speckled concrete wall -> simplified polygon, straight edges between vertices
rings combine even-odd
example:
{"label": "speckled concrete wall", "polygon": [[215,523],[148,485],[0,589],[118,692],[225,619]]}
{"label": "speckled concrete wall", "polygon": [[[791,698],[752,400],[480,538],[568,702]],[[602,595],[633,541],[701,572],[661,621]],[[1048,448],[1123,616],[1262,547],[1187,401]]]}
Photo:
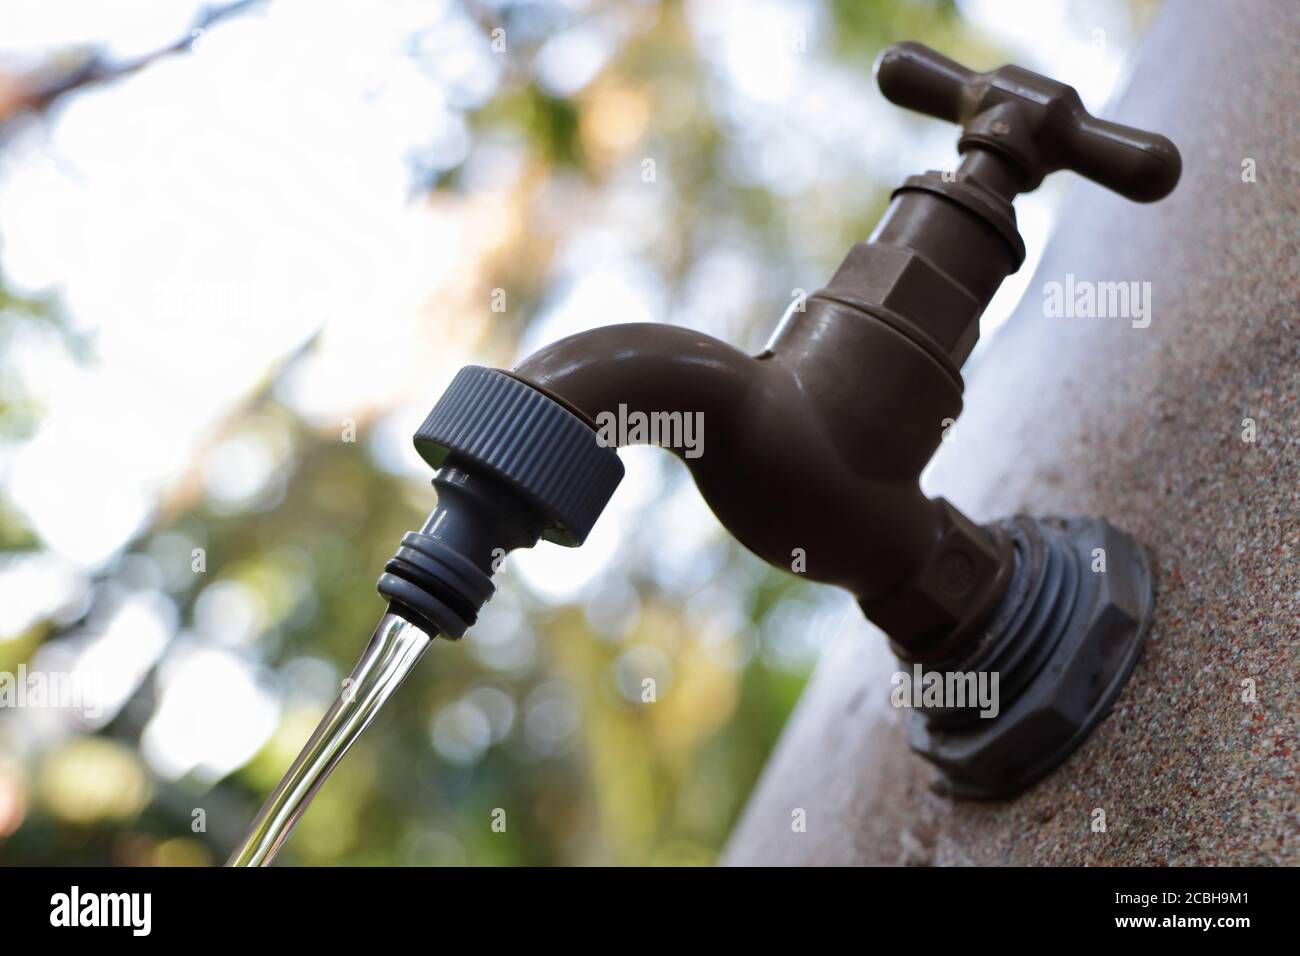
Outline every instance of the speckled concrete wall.
{"label": "speckled concrete wall", "polygon": [[[1152,553],[1159,593],[1150,644],[1114,712],[1059,770],[1017,799],[989,804],[950,801],[931,792],[932,769],[907,750],[902,713],[888,706],[889,675],[897,668],[878,632],[855,620],[828,650],[731,840],[726,859],[731,864],[1300,864],[1300,753],[1296,741],[1300,671],[1300,45],[1300,4],[1292,0],[1169,3],[1152,29],[1127,93],[1110,118],[1167,134],[1182,150],[1185,175],[1172,197],[1154,206],[1136,206],[1080,181],[1022,305],[967,374],[966,410],[937,459],[926,487],[983,521],[1016,512],[1101,515],[1138,537]],[[1140,329],[1124,318],[1045,318],[1043,286],[1069,273],[1082,280],[1151,282],[1151,324]],[[806,812],[806,833],[792,830],[793,809]],[[1243,441],[1245,418],[1257,422],[1257,442]],[[1245,159],[1254,159],[1256,182],[1242,181]],[[1105,811],[1105,833],[1090,827],[1097,807]],[[1242,701],[1246,679],[1254,680],[1256,701]]]}

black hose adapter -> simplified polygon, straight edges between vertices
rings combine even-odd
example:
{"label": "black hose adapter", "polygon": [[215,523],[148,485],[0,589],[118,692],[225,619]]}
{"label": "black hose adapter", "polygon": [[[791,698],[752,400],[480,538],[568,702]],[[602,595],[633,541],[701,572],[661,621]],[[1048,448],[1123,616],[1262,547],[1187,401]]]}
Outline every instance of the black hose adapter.
{"label": "black hose adapter", "polygon": [[408,532],[377,582],[378,591],[390,602],[390,610],[431,634],[461,638],[495,590],[490,579],[508,551],[531,547],[542,539],[568,546],[581,545],[624,475],[616,450],[601,444],[595,431],[583,420],[550,397],[502,371],[470,365],[459,372],[414,436],[415,449],[438,471],[433,481],[439,502],[419,532]]}

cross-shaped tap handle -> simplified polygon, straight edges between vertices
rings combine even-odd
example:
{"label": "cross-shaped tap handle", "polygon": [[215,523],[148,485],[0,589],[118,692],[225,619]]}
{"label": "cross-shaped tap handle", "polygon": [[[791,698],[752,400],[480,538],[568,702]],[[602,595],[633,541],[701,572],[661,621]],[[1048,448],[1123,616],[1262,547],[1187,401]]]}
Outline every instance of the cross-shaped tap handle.
{"label": "cross-shaped tap handle", "polygon": [[1012,163],[1020,176],[1012,179],[1016,193],[1035,189],[1047,173],[1070,169],[1136,202],[1153,202],[1169,194],[1180,178],[1181,160],[1177,148],[1165,136],[1096,118],[1087,112],[1074,88],[1011,64],[980,74],[917,42],[901,42],[882,51],[875,68],[877,81],[884,96],[897,105],[963,126],[959,151],[984,150]]}

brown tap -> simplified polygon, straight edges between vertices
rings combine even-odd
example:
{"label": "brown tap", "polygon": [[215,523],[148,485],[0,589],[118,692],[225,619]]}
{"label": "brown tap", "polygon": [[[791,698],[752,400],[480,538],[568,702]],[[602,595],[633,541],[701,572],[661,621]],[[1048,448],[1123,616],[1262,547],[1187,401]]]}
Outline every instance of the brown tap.
{"label": "brown tap", "polygon": [[[996,721],[975,721],[969,708],[941,706],[912,721],[912,746],[942,767],[955,792],[988,796],[1021,786],[1055,766],[1105,714],[1135,664],[1151,609],[1151,584],[1142,548],[1100,520],[1017,518],[979,527],[946,502],[922,495],[918,478],[963,406],[960,367],[976,344],[980,315],[1005,277],[1018,269],[1026,256],[1011,200],[1056,170],[1071,169],[1137,202],[1168,195],[1180,176],[1179,152],[1166,138],[1091,117],[1070,87],[1012,65],[978,74],[916,43],[902,43],[885,50],[877,62],[877,82],[890,101],[962,125],[957,170],[912,176],[900,186],[870,239],[853,247],[826,287],[787,314],[764,352],[753,357],[700,332],[663,324],[616,325],[571,336],[538,352],[508,373],[476,367],[463,369],[416,435],[416,447],[438,471],[439,506],[421,531],[409,533],[379,583],[394,612],[452,637],[462,634],[492,592],[493,555],[545,539],[579,545],[621,478],[622,467],[595,430],[603,415],[702,416],[707,438],[702,454],[682,456],[719,521],[744,545],[778,568],[803,567],[808,578],[848,588],[903,659],[930,667],[999,673],[1004,701]],[[1107,574],[1086,574],[1087,561],[1098,549],[1112,552]]]}
{"label": "brown tap", "polygon": [[739,541],[773,565],[790,568],[793,554],[805,556],[808,577],[849,588],[906,659],[936,662],[949,658],[985,624],[1005,592],[1013,565],[1011,543],[995,528],[979,528],[943,499],[928,499],[919,490],[918,477],[962,407],[960,367],[978,339],[978,318],[1004,278],[1018,269],[1025,255],[1010,199],[1039,185],[1047,172],[1070,168],[1134,200],[1151,201],[1169,193],[1179,177],[1179,155],[1168,139],[1090,117],[1072,88],[1012,65],[978,74],[916,43],[900,43],[882,52],[875,69],[882,92],[895,103],[963,125],[957,171],[913,176],[900,187],[871,239],[854,247],[827,286],[787,315],[765,351],[752,357],[702,333],[661,324],[616,325],[568,337],[526,359],[512,374],[589,420],[624,405],[632,411],[702,413],[708,437],[705,454],[685,461],[716,516]]}

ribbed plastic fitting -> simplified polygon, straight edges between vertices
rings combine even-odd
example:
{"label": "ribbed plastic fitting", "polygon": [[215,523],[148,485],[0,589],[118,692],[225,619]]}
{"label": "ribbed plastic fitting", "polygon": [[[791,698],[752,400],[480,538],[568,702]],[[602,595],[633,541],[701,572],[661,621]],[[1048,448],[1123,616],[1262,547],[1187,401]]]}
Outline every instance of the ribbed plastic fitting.
{"label": "ribbed plastic fitting", "polygon": [[625,473],[615,449],[601,444],[595,431],[572,412],[539,391],[499,370],[469,365],[461,369],[414,436],[415,448],[432,467],[441,468],[450,455],[490,471],[541,512],[548,523],[542,538],[567,546],[581,545]]}
{"label": "ribbed plastic fitting", "polygon": [[378,591],[390,601],[390,608],[421,628],[454,639],[464,635],[494,591],[491,579],[507,551],[534,546],[541,538],[573,547],[583,542],[623,476],[623,468],[615,449],[601,445],[594,429],[558,402],[502,371],[470,365],[460,371],[414,436],[415,449],[439,472],[434,480],[439,502],[422,530],[409,532],[379,579]]}

